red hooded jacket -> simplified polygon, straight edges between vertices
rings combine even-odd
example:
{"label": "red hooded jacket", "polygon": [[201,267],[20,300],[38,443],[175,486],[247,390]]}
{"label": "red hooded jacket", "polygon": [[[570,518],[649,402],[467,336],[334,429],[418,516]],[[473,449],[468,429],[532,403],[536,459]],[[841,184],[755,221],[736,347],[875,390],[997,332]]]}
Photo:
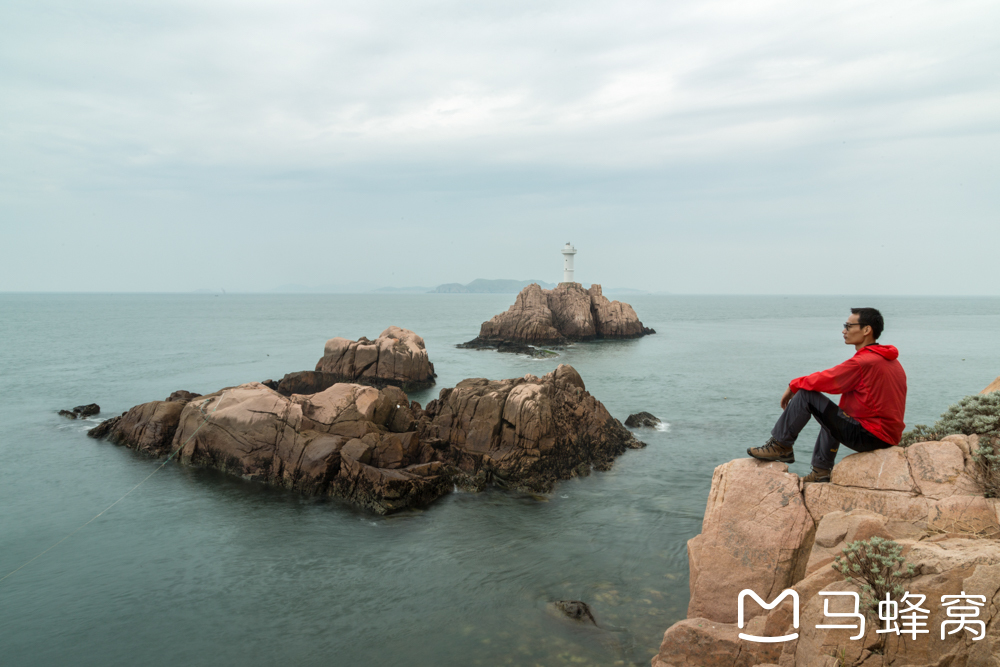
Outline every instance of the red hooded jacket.
{"label": "red hooded jacket", "polygon": [[832,368],[792,380],[789,385],[794,391],[809,390],[832,394],[842,394],[839,407],[845,413],[856,420],[870,433],[887,443],[898,444],[904,429],[904,416],[906,393],[906,376],[897,359],[898,351],[894,346],[874,344],[862,348],[850,359]]}

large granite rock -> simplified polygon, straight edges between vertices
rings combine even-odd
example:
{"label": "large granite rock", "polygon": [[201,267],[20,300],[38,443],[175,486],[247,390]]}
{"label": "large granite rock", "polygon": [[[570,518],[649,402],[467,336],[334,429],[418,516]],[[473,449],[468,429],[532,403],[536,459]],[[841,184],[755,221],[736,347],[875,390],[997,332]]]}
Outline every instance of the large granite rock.
{"label": "large granite rock", "polygon": [[642,446],[585,388],[582,379],[572,367],[563,365],[542,378],[530,376],[507,381],[467,380],[445,391],[424,410],[396,386],[376,387],[341,382],[319,392],[286,396],[257,381],[207,395],[141,404],[90,433],[153,455],[177,454],[181,463],[216,468],[242,477],[310,494],[340,496],[382,514],[427,504],[457,485],[478,489],[493,482],[534,491],[549,491],[555,480],[589,472],[592,466],[604,470],[625,448]]}
{"label": "large granite rock", "polygon": [[600,285],[592,285],[588,291],[578,283],[560,283],[554,290],[545,290],[536,284],[529,285],[520,292],[511,308],[482,324],[479,337],[462,345],[468,347],[498,347],[503,344],[556,345],[574,341],[584,341],[596,339],[619,339],[636,338],[656,331],[644,327],[629,304],[609,300],[603,296]]}
{"label": "large granite rock", "polygon": [[556,480],[589,473],[591,468],[608,469],[614,458],[628,449],[644,446],[587,391],[581,377],[570,365],[559,365],[556,370],[540,378],[531,375],[509,380],[466,379],[452,389],[442,390],[438,399],[429,402],[418,428],[423,440],[444,451],[442,457],[476,480],[497,481],[504,485],[532,491],[548,492]]}
{"label": "large granite rock", "polygon": [[394,385],[409,391],[421,389],[434,385],[436,375],[433,365],[429,360],[423,339],[412,331],[390,325],[374,342],[363,337],[355,341],[339,337],[328,340],[325,346],[324,355],[317,363],[315,371],[324,374],[329,386],[336,382],[352,382],[380,387]]}
{"label": "large granite rock", "polygon": [[[691,600],[687,618],[668,629],[652,667],[793,665],[987,665],[1000,667],[1000,500],[984,498],[970,476],[976,436],[953,435],[941,441],[847,456],[833,470],[832,483],[802,485],[779,464],[742,459],[719,466],[714,475],[702,532],[689,542]],[[902,544],[906,562],[915,565],[915,577],[905,581],[905,590],[927,596],[929,636],[899,641],[893,636],[883,654],[866,650],[876,644],[879,625],[868,618],[865,640],[850,640],[855,631],[815,627],[840,622],[824,615],[825,592],[859,590],[830,565],[848,543],[877,536]],[[965,631],[940,638],[940,623],[948,618],[940,597],[964,592],[987,597],[979,618],[986,623],[986,637],[976,642]],[[737,628],[738,594],[747,587],[769,602],[789,587],[799,595],[800,624],[794,629],[790,597],[768,611],[747,598],[744,629]],[[776,638],[797,633],[799,638],[785,642],[761,643],[740,639],[739,633]],[[831,611],[847,611],[836,598],[830,604]]]}
{"label": "large granite rock", "polygon": [[[737,622],[737,608],[734,603],[742,589],[750,588],[769,600],[800,579],[804,574],[815,531],[815,525],[800,492],[798,477],[788,472],[787,465],[775,462],[765,463],[752,459],[738,459],[716,467],[703,522],[702,533],[688,541],[691,595],[687,617],[707,618],[728,623]],[[762,612],[759,607],[749,611],[749,617]]]}
{"label": "large granite rock", "polygon": [[105,421],[88,431],[88,436],[99,439],[105,438],[114,444],[120,444],[150,455],[164,455],[171,452],[171,444],[184,407],[191,399],[200,395],[190,392],[181,390],[173,392],[165,401],[154,401],[133,407],[122,415]]}

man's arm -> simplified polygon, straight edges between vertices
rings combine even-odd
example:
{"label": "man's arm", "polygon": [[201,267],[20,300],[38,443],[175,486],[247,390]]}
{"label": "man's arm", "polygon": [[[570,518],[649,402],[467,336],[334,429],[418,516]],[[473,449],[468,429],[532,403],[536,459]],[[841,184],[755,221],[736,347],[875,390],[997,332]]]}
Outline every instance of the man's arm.
{"label": "man's arm", "polygon": [[792,380],[782,396],[781,401],[781,408],[785,409],[792,396],[799,390],[809,390],[832,394],[842,394],[854,388],[861,378],[861,365],[853,358],[834,367]]}

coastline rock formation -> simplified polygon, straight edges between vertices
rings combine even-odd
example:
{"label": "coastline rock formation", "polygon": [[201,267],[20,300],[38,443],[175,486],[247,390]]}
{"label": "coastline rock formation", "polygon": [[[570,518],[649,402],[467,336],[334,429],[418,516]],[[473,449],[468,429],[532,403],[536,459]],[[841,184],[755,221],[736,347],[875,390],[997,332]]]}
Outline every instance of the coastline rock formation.
{"label": "coastline rock formation", "polygon": [[497,348],[504,344],[537,345],[557,345],[569,342],[599,339],[628,339],[654,333],[652,329],[644,327],[630,304],[609,300],[603,296],[600,285],[592,285],[589,290],[575,283],[560,283],[554,290],[545,290],[536,284],[529,285],[520,292],[510,309],[483,323],[478,337],[460,346],[474,348]]}
{"label": "coastline rock formation", "polygon": [[1000,377],[998,377],[980,393],[985,395],[996,391],[1000,391]]}
{"label": "coastline rock formation", "polygon": [[[1000,499],[984,497],[974,481],[972,454],[978,445],[978,436],[952,435],[941,440],[848,455],[833,470],[831,483],[804,484],[781,463],[738,458],[715,469],[701,534],[688,542],[691,596],[687,617],[667,630],[652,667],[792,665],[1000,665]],[[817,625],[849,625],[825,615],[824,603],[838,611],[852,611],[852,603],[821,596],[819,592],[857,592],[861,590],[830,565],[848,543],[876,536],[895,541],[903,547],[902,556],[916,568],[913,577],[903,582],[906,590],[926,596],[928,633],[915,640],[890,634],[883,654],[871,651],[879,639],[880,623],[867,618],[865,637],[852,641],[853,629],[820,629]],[[985,624],[985,637],[977,641],[966,631],[941,636],[941,622],[950,618],[940,596],[963,592],[987,599],[979,617]],[[739,591],[749,588],[769,603],[790,587],[799,596],[800,624],[793,628],[793,604],[790,596],[769,610],[746,597],[744,628],[737,627]],[[769,644],[741,639],[739,633],[776,638],[798,633],[797,639]]]}
{"label": "coastline rock formation", "polygon": [[427,504],[458,485],[479,490],[491,483],[533,491],[549,491],[556,480],[589,473],[591,466],[605,470],[624,450],[643,446],[588,393],[577,371],[563,364],[550,374],[507,380],[470,379],[442,392],[423,409],[396,386],[378,388],[341,382],[317,393],[286,396],[261,383],[254,382],[183,400],[146,402],[92,430],[90,434],[153,455],[177,454],[182,464],[203,466],[309,494],[339,496],[382,514]]}

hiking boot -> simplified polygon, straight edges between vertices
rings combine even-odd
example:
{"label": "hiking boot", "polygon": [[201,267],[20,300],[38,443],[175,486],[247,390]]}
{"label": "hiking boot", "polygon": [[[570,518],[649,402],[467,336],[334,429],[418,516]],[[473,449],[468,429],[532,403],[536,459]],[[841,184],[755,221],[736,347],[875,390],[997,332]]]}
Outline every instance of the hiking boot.
{"label": "hiking boot", "polygon": [[795,462],[793,450],[792,446],[785,446],[771,436],[763,446],[754,448],[748,448],[747,453],[751,456],[760,460],[775,461],[791,464]]}
{"label": "hiking boot", "polygon": [[823,483],[827,483],[831,481],[831,470],[812,467],[812,472],[808,475],[802,478],[802,483],[811,483],[816,482]]}

